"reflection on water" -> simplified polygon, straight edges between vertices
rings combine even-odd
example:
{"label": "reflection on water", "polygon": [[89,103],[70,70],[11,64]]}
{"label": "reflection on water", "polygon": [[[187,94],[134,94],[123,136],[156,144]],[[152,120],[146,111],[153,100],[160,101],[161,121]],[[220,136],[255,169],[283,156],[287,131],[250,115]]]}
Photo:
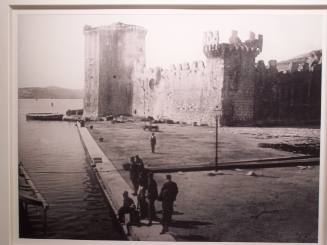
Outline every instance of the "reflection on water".
{"label": "reflection on water", "polygon": [[[91,173],[86,160],[86,156],[74,123],[69,122],[51,121],[26,121],[25,117],[27,112],[53,112],[64,113],[68,109],[78,109],[82,108],[82,100],[25,100],[19,100],[19,160],[23,162],[26,170],[28,171],[36,186],[48,202],[50,206],[48,213],[48,225],[46,238],[75,239],[92,239],[121,240],[122,237],[112,218],[112,214],[102,194],[94,177]],[[37,220],[37,213],[32,210],[31,214],[28,233],[20,234],[22,237],[45,238],[40,221]]]}

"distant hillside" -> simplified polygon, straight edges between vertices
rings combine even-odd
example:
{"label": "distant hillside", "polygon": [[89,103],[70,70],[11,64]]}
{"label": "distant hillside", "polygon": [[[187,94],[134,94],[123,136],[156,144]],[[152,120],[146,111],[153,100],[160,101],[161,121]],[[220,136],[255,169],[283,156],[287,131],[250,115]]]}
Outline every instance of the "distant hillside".
{"label": "distant hillside", "polygon": [[75,89],[69,89],[57,87],[43,87],[45,88],[37,87],[28,87],[24,88],[19,88],[18,91],[18,98],[21,99],[82,99],[83,97],[83,90]]}

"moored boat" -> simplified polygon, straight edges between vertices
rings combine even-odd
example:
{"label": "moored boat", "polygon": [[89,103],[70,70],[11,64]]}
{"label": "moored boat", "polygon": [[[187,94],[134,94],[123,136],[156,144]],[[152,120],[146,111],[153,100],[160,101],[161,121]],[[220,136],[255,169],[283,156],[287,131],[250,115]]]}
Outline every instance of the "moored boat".
{"label": "moored boat", "polygon": [[74,110],[68,110],[67,109],[66,114],[63,118],[64,121],[74,121],[72,122],[80,121],[82,119],[83,113],[83,109],[78,109]]}
{"label": "moored boat", "polygon": [[43,120],[48,121],[46,120],[53,121],[60,121],[62,120],[64,115],[63,114],[55,113],[29,113],[27,114],[26,115],[26,119],[29,120]]}

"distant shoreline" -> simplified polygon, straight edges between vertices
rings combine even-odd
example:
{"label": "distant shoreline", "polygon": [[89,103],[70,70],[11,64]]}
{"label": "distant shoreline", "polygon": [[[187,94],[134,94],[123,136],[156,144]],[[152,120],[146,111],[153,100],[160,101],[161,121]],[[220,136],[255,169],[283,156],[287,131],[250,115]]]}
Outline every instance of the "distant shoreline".
{"label": "distant shoreline", "polygon": [[83,98],[17,98],[20,100],[83,100]]}
{"label": "distant shoreline", "polygon": [[84,95],[84,91],[81,89],[71,89],[56,87],[26,87],[24,88],[19,88],[18,91],[18,98],[21,99],[83,99]]}

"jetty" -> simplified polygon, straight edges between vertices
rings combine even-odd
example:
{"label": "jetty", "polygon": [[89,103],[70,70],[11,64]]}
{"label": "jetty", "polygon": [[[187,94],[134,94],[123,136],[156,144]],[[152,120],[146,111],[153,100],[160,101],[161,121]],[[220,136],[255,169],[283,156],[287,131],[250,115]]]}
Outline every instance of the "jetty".
{"label": "jetty", "polygon": [[[89,162],[104,194],[115,214],[118,218],[118,210],[123,204],[123,192],[127,191],[132,194],[134,192],[121,175],[118,170],[102,151],[91,135],[86,127],[81,127],[80,123],[77,123],[77,127],[84,147],[89,159]],[[145,220],[141,220],[141,226],[134,226],[126,227],[129,220],[128,214],[126,217],[126,224],[121,224],[127,239],[137,241],[175,241],[174,237],[168,233],[159,235],[162,228],[158,222],[153,222],[152,226],[147,226]],[[136,197],[130,196],[136,204],[137,202]]]}

